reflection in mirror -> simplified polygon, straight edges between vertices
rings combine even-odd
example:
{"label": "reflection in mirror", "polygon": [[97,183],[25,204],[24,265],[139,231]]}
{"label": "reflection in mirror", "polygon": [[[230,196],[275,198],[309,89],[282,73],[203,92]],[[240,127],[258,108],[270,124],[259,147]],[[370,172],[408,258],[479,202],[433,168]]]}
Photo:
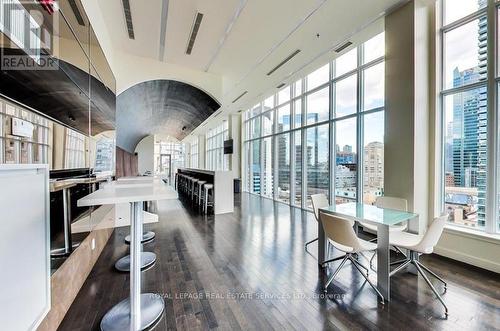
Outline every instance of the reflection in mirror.
{"label": "reflection in mirror", "polygon": [[[71,127],[83,132],[88,132],[89,75],[89,60],[84,49],[80,44],[65,19],[59,12],[49,15],[42,10],[43,16],[42,25],[41,46],[48,57],[44,59],[56,59],[53,66],[47,67],[34,63],[29,67],[22,67],[21,62],[12,61],[6,66],[2,66],[2,78],[0,82],[0,93],[14,100],[43,113]],[[25,60],[31,58],[17,44],[12,42],[2,34],[0,58]],[[40,8],[34,3],[26,6],[33,6],[30,10],[35,10]]]}
{"label": "reflection in mirror", "polygon": [[96,70],[94,66],[91,66],[90,71],[90,92],[91,96],[90,109],[91,114],[90,118],[91,128],[90,134],[95,135],[102,132],[115,129],[115,116],[116,98],[114,93],[103,83],[100,75]]}
{"label": "reflection in mirror", "polygon": [[116,83],[115,78],[109,65],[95,33],[92,27],[90,27],[90,44],[91,62],[94,67],[96,72],[98,73],[98,77],[95,78],[99,79],[112,93],[112,94],[116,94]]}
{"label": "reflection in mirror", "polygon": [[[116,106],[115,79],[79,0],[61,0],[59,4],[60,10],[49,15],[37,2],[22,2],[26,11],[40,26],[38,55],[55,61],[53,67],[44,67],[35,61],[31,68],[14,68],[2,67],[2,78],[0,82],[0,163],[20,164],[25,163],[48,163],[50,170],[50,208],[51,212],[50,229],[52,268],[54,272],[81,242],[100,225],[109,211],[102,207],[85,208],[77,207],[77,200],[97,189],[101,183],[114,175],[115,163],[115,110]],[[36,59],[34,55],[10,40],[6,35],[0,32],[0,61],[7,57],[27,59]]]}

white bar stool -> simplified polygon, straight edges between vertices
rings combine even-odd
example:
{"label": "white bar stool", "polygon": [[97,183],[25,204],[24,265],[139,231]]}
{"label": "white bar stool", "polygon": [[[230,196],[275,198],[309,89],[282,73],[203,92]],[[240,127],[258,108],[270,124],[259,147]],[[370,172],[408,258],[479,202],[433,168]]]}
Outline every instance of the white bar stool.
{"label": "white bar stool", "polygon": [[194,177],[190,177],[189,179],[188,190],[188,196],[190,200],[192,199],[193,187],[195,179]]}
{"label": "white bar stool", "polygon": [[[214,188],[213,184],[206,184],[202,187],[204,187],[204,200],[202,212],[207,213],[208,213],[208,208],[209,206],[213,208],[214,207],[213,196],[213,188]],[[212,195],[212,199],[213,200],[209,201],[210,193],[210,191]]]}
{"label": "white bar stool", "polygon": [[204,185],[208,182],[201,180],[200,179],[197,183],[197,186],[198,184],[195,194],[196,192],[197,201],[196,201],[198,205],[199,206],[201,207],[202,206],[201,201],[204,199],[202,198],[203,192],[203,185]]}

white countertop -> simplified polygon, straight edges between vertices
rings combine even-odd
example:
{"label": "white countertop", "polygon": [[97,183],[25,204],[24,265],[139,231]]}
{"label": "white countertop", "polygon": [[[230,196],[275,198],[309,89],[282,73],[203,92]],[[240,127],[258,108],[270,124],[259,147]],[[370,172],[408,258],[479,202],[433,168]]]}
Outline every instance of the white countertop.
{"label": "white countertop", "polygon": [[62,190],[65,189],[73,187],[77,185],[73,180],[58,180],[60,181],[56,181],[50,182],[49,188],[50,192],[57,192]]}
{"label": "white countertop", "polygon": [[69,179],[72,181],[79,184],[91,184],[98,183],[106,181],[108,177],[91,177],[89,178],[79,178]]}
{"label": "white countertop", "polygon": [[146,179],[144,180],[127,180],[115,181],[107,183],[103,186],[106,188],[118,187],[122,188],[129,187],[136,187],[145,186],[160,185],[167,186],[162,180],[158,179]]}
{"label": "white countertop", "polygon": [[161,181],[161,178],[157,176],[135,176],[131,177],[119,177],[117,180],[117,181],[122,182],[126,182],[126,181],[130,182],[141,181],[157,181],[155,180]]}
{"label": "white countertop", "polygon": [[78,200],[77,205],[81,207],[86,206],[101,205],[134,202],[149,201],[173,199],[177,199],[177,192],[172,187],[162,184],[160,185],[151,185],[145,186],[141,185],[129,186],[115,186],[104,189],[100,189]]}

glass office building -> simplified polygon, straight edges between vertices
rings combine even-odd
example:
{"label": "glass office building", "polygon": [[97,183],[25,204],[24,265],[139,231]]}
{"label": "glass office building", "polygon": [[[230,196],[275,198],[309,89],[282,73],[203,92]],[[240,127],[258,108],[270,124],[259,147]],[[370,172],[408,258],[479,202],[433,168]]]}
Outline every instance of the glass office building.
{"label": "glass office building", "polygon": [[243,118],[245,153],[242,172],[248,176],[244,180],[246,191],[308,209],[312,208],[310,198],[312,194],[323,193],[337,202],[360,201],[374,203],[376,198],[383,195],[384,115],[384,33],[374,37],[331,62],[326,64],[303,78],[284,88],[245,112]]}

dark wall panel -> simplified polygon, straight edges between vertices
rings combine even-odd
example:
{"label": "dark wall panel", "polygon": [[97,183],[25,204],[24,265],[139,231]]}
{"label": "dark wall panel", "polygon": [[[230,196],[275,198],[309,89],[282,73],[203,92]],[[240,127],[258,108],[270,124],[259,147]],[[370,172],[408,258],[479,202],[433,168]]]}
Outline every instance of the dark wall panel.
{"label": "dark wall panel", "polygon": [[131,176],[138,176],[138,156],[132,153],[130,153],[122,149],[117,146],[116,149],[116,167],[115,172],[116,178]]}

